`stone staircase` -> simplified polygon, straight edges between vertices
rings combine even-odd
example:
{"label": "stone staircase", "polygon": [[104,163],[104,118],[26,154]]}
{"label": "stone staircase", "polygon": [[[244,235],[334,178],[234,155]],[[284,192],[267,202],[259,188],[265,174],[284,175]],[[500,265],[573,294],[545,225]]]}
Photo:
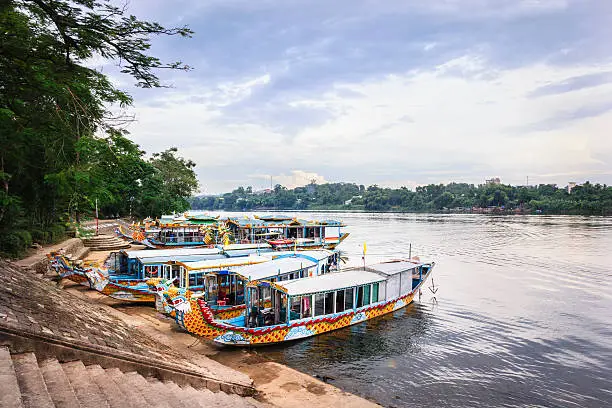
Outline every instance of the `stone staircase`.
{"label": "stone staircase", "polygon": [[120,239],[113,235],[99,235],[89,238],[84,238],[83,241],[84,246],[94,251],[109,251],[130,248],[130,244],[127,242]]}
{"label": "stone staircase", "polygon": [[137,408],[142,406],[170,408],[178,406],[201,407],[262,407],[267,405],[250,398],[241,397],[235,394],[227,394],[221,391],[213,392],[207,389],[197,389],[190,386],[180,386],[171,381],[163,382],[155,378],[147,378],[135,372],[123,372],[116,368],[103,369],[100,365],[85,365],[80,360],[60,363],[57,359],[38,360],[34,353],[10,354],[9,349],[5,347],[0,347],[0,408],[26,407],[47,408],[58,407],[124,407]]}

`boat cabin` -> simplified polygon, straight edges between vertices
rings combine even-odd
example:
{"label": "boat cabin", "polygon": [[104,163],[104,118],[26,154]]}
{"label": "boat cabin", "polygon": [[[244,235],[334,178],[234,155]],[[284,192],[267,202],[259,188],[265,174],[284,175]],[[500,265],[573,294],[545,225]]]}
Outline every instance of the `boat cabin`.
{"label": "boat cabin", "polygon": [[289,248],[296,243],[301,244],[309,244],[313,246],[320,246],[332,243],[339,243],[342,236],[341,228],[346,226],[341,222],[334,220],[325,220],[321,221],[311,220],[301,220],[283,216],[257,216],[253,219],[247,218],[229,218],[224,222],[237,242],[246,243],[269,242],[276,246],[281,245]]}
{"label": "boat cabin", "polygon": [[257,327],[285,324],[305,319],[315,319],[348,311],[356,313],[373,304],[392,300],[411,293],[423,279],[432,266],[408,261],[399,261],[373,265],[367,268],[355,268],[344,271],[284,282],[273,282],[266,280],[250,282],[247,286],[247,315],[243,318],[235,318],[225,322],[236,326]]}
{"label": "boat cabin", "polygon": [[110,277],[125,280],[144,280],[156,277],[164,277],[164,269],[171,260],[180,260],[184,262],[192,262],[225,258],[226,256],[221,249],[215,248],[182,249],[154,250],[141,250],[112,252],[106,262]]}
{"label": "boat cabin", "polygon": [[[244,320],[247,327],[257,327],[288,323],[295,320],[310,319],[360,308],[378,302],[381,296],[380,287],[385,278],[374,273],[354,270],[317,276],[312,278],[275,283],[259,281],[248,285],[248,293],[247,316]],[[265,307],[265,303],[270,303],[271,307]]]}
{"label": "boat cabin", "polygon": [[338,261],[338,254],[331,251],[323,250],[319,251],[281,252],[273,252],[260,255],[271,260],[268,262],[242,266],[229,271],[222,270],[211,273],[206,277],[207,281],[205,293],[205,299],[213,308],[218,307],[234,306],[244,304],[244,287],[246,283],[255,280],[269,280],[273,282],[280,282],[309,277],[337,269]]}
{"label": "boat cabin", "polygon": [[262,263],[270,262],[272,258],[261,256],[253,255],[243,257],[208,260],[193,262],[170,262],[165,266],[164,273],[161,277],[165,279],[174,279],[176,286],[183,288],[189,289],[194,292],[199,292],[210,293],[223,294],[224,298],[229,297],[236,299],[238,293],[244,293],[244,282],[231,272],[235,269],[249,265],[254,265]]}

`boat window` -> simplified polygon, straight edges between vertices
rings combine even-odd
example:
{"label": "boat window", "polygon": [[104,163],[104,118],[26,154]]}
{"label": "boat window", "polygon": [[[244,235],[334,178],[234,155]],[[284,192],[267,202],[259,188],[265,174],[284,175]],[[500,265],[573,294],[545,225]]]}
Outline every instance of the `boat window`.
{"label": "boat window", "polygon": [[305,296],[303,297],[302,298],[302,305],[301,309],[302,313],[302,318],[305,318],[312,317],[312,311],[311,306],[312,296]]}
{"label": "boat window", "polygon": [[363,285],[364,293],[364,305],[367,305],[371,303],[371,297],[370,299],[371,289],[371,285],[365,285],[364,287]]}
{"label": "boat window", "polygon": [[300,309],[302,301],[300,300],[302,300],[301,296],[297,296],[295,297],[291,297],[291,299],[290,320],[295,320],[300,319],[302,318],[301,313],[301,309]]}
{"label": "boat window", "polygon": [[345,290],[345,297],[344,295],[345,303],[345,310],[352,309],[353,309],[353,304],[354,298],[353,300],[354,294],[354,288],[350,288]]}
{"label": "boat window", "polygon": [[145,269],[145,277],[148,278],[153,278],[158,277],[159,271],[160,266],[156,265],[154,266],[146,266]]}
{"label": "boat window", "polygon": [[271,298],[271,289],[269,288],[264,287],[263,289],[262,287],[262,299],[266,300],[270,300]]}
{"label": "boat window", "polygon": [[377,282],[372,285],[372,303],[375,303],[379,301],[379,283]]}
{"label": "boat window", "polygon": [[334,308],[335,304],[334,299],[334,293],[336,292],[329,292],[325,294],[325,304],[324,308],[325,312],[326,315],[335,313],[334,312]]}
{"label": "boat window", "polygon": [[315,316],[319,316],[324,315],[324,294],[316,294],[315,297],[315,305],[314,309],[315,313]]}
{"label": "boat window", "polygon": [[345,310],[345,296],[344,298],[345,291],[343,290],[338,290],[340,291],[336,291],[336,300],[335,304],[336,304],[335,312],[337,313],[341,312]]}
{"label": "boat window", "polygon": [[363,300],[364,299],[363,292],[363,286],[361,286],[357,288],[356,301],[356,308],[359,308],[363,306],[364,305]]}

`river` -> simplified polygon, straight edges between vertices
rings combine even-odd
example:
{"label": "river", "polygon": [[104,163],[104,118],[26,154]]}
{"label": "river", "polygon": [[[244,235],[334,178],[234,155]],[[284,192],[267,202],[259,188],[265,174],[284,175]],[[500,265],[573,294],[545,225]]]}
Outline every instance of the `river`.
{"label": "river", "polygon": [[300,218],[342,218],[351,236],[338,248],[349,255],[349,264],[360,264],[363,243],[367,242],[366,263],[392,257],[407,256],[412,243],[412,255],[437,262],[433,275],[436,291],[425,289],[420,300],[397,312],[362,324],[286,345],[256,349],[258,353],[308,374],[324,377],[333,385],[390,407],[527,406],[599,407],[612,405],[612,218],[569,216],[511,216],[369,213],[300,213]]}

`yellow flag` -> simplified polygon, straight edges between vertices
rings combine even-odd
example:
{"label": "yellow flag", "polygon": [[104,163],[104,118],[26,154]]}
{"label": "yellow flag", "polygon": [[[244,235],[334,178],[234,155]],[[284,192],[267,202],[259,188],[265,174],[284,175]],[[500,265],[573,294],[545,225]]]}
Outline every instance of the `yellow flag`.
{"label": "yellow flag", "polygon": [[367,245],[364,241],[363,248],[363,254],[365,257],[367,250]]}

